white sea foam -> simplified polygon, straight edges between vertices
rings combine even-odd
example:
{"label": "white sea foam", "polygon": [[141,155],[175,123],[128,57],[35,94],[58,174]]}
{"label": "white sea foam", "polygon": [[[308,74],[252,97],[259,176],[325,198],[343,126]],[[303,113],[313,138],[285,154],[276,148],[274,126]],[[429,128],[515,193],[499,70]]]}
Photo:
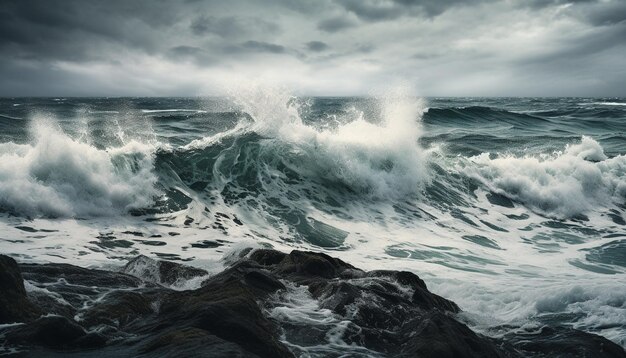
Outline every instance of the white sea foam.
{"label": "white sea foam", "polygon": [[4,143],[0,144],[0,207],[31,216],[45,216],[62,217],[101,215],[109,215],[130,209],[149,205],[156,192],[153,186],[157,179],[152,172],[152,153],[155,145],[142,143],[132,140],[123,145],[105,150],[99,149],[83,141],[75,140],[61,130],[55,122],[49,119],[39,117],[32,122],[31,128],[32,142],[27,144]]}
{"label": "white sea foam", "polygon": [[[598,142],[586,137],[560,152],[534,156],[488,155],[466,158],[449,156],[433,157],[416,143],[420,135],[420,102],[409,96],[379,101],[383,114],[380,118],[354,110],[345,118],[338,118],[336,129],[320,128],[299,118],[296,102],[285,91],[253,89],[239,91],[236,101],[252,118],[227,131],[192,142],[181,150],[201,149],[240,136],[256,133],[263,139],[254,138],[254,150],[273,152],[264,157],[250,159],[260,177],[272,174],[258,198],[251,194],[239,202],[225,201],[219,184],[208,198],[189,189],[193,202],[180,212],[155,216],[171,227],[129,216],[100,217],[84,220],[39,218],[27,223],[17,217],[7,217],[1,225],[0,251],[24,260],[67,262],[83,266],[123,264],[122,258],[143,254],[151,256],[176,257],[192,260],[190,264],[216,272],[238,255],[231,255],[220,261],[223,252],[237,252],[245,239],[286,252],[293,249],[324,251],[360,268],[410,270],[420,275],[432,291],[457,302],[473,321],[471,326],[490,334],[489,328],[502,324],[532,326],[545,315],[585,330],[597,332],[625,346],[624,328],[626,322],[623,285],[624,267],[606,264],[615,274],[602,274],[570,263],[577,261],[588,264],[586,250],[611,242],[623,228],[598,209],[624,199],[624,156],[607,158]],[[336,207],[308,205],[309,194],[298,197],[299,183],[284,183],[284,173],[271,167],[274,162],[261,162],[269,157],[275,160],[298,158],[285,164],[305,177],[305,189],[316,188],[309,179],[323,178],[370,191],[376,196],[410,194],[431,176],[433,186],[440,185],[442,193],[417,199],[343,202]],[[284,307],[272,311],[273,317],[289,324],[326,324],[329,320],[335,328],[324,347],[310,347],[322,353],[333,346],[345,350],[341,342],[342,322],[320,307],[306,291],[290,290]],[[294,224],[267,211],[283,204],[291,212],[304,211],[304,220],[313,219],[348,233],[340,250],[327,250],[294,236]],[[24,193],[40,186],[64,194],[56,185],[31,179],[28,152],[47,152],[35,139],[28,145],[8,143],[0,145],[0,174],[27,173],[15,178],[26,178]],[[114,162],[113,158],[133,153],[141,157],[145,141],[135,139],[138,147],[133,149],[128,138],[106,151],[94,148],[88,136],[77,139],[53,128],[53,132],[75,147],[86,163]],[[235,213],[244,225],[222,221],[229,234],[210,229],[216,212]],[[548,227],[545,214],[565,218],[582,212],[589,216],[589,222],[564,221],[564,227]],[[133,242],[133,246],[95,247],[96,237],[109,232],[118,239]],[[484,196],[491,190],[516,200],[514,208],[492,205]],[[216,251],[192,245],[207,238],[208,234],[225,240]],[[234,182],[232,169],[221,172],[218,161],[209,180]],[[486,184],[471,192],[465,192],[466,173]],[[156,247],[141,244],[156,233],[166,245]],[[466,240],[467,235],[479,236],[496,245],[489,247]],[[43,195],[37,198],[34,213],[52,212],[36,207],[52,201]],[[138,174],[133,193],[141,193],[147,186]],[[442,168],[440,175],[423,169],[425,161]],[[107,183],[118,183],[117,161]],[[49,231],[31,232],[16,228],[21,225]],[[69,215],[80,210],[70,199],[69,209]],[[143,238],[123,233],[127,231],[143,231]],[[109,194],[85,196],[86,203]],[[112,131],[122,131],[134,123],[123,123]],[[451,214],[452,209],[463,214],[471,223]],[[195,220],[189,225],[183,224],[188,216]],[[273,195],[281,201],[264,201]],[[21,165],[4,166],[12,160]],[[487,222],[502,228],[495,231]],[[180,235],[169,238],[171,230]]]}
{"label": "white sea foam", "polygon": [[141,109],[141,112],[144,113],[148,114],[159,113],[180,112],[205,113],[207,112],[203,110],[189,109],[159,109],[155,110]]}
{"label": "white sea foam", "polygon": [[517,157],[512,155],[501,155],[494,159],[487,152],[469,159],[473,165],[463,168],[466,173],[480,180],[493,191],[519,201],[533,209],[552,216],[563,218],[572,217],[599,207],[605,207],[613,203],[623,203],[626,198],[626,155],[621,155],[608,159],[599,143],[587,136],[583,136],[580,143],[567,146],[564,151],[546,155]]}
{"label": "white sea foam", "polygon": [[[465,313],[463,315],[474,329],[492,336],[496,336],[507,331],[496,332],[492,328],[504,324],[521,327],[531,324],[542,326],[542,320],[546,321],[557,320],[564,315],[573,317],[572,324],[574,328],[598,333],[623,346],[626,346],[626,333],[623,329],[626,319],[626,289],[617,281],[604,283],[601,277],[590,278],[579,277],[578,282],[557,281],[547,282],[546,280],[528,279],[523,283],[512,286],[501,283],[490,286],[479,284],[456,282],[448,282],[437,286],[438,292],[460,304]],[[501,289],[506,286],[506,290]]]}
{"label": "white sea foam", "polygon": [[[286,151],[298,159],[285,163],[293,170],[306,177],[326,180],[343,183],[356,190],[378,197],[396,197],[409,193],[415,193],[428,178],[426,167],[428,153],[417,144],[421,133],[421,118],[424,108],[424,102],[405,90],[393,90],[377,99],[381,115],[377,122],[366,118],[365,113],[357,111],[336,128],[330,129],[321,129],[304,123],[298,112],[298,105],[289,92],[280,89],[247,85],[234,91],[232,96],[235,103],[251,116],[254,122],[246,128],[269,138],[264,144],[278,151]],[[204,142],[213,143],[206,138]]]}
{"label": "white sea foam", "polygon": [[626,106],[626,103],[614,102],[593,102],[589,103],[580,103],[580,105],[599,105],[616,106]]}

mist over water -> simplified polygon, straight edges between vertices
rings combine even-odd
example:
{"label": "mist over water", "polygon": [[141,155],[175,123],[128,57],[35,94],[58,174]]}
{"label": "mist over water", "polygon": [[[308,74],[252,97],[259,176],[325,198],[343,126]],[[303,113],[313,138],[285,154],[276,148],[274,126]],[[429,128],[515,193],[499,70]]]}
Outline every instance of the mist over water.
{"label": "mist over water", "polygon": [[364,269],[408,269],[422,276],[432,290],[459,303],[469,324],[487,335],[505,334],[506,330],[554,322],[601,334],[626,347],[626,253],[626,99],[569,99],[443,98],[421,99],[402,89],[372,98],[298,98],[283,90],[252,86],[234,89],[228,98],[88,99],[0,99],[0,169],[1,251],[27,261],[57,261],[109,267],[139,253],[193,263],[210,269],[222,266],[222,258],[246,246],[269,246],[284,250],[296,248],[326,251]]}

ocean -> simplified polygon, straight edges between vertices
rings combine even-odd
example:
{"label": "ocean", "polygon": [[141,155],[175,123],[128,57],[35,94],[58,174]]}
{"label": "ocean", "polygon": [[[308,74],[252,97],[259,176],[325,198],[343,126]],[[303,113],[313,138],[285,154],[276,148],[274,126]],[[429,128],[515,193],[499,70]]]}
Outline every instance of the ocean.
{"label": "ocean", "polygon": [[460,317],[476,331],[497,338],[508,331],[559,324],[598,334],[626,348],[626,98],[421,98],[396,90],[379,97],[297,97],[285,90],[251,88],[223,97],[167,98],[0,98],[0,252],[23,262],[55,262],[114,269],[136,255],[185,262],[217,273],[234,253],[247,247],[270,247],[283,251],[299,249],[325,252],[364,269],[409,270],[419,275],[433,292],[455,301],[464,310]]}

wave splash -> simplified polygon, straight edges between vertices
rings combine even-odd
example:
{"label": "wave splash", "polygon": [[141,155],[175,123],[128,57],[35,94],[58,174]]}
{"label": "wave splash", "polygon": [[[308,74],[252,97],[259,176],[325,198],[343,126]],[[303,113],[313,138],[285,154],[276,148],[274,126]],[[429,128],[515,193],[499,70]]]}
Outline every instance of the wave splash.
{"label": "wave splash", "polygon": [[77,217],[111,215],[150,205],[157,192],[155,186],[157,178],[152,171],[154,143],[145,143],[132,139],[120,145],[104,149],[100,149],[91,144],[90,138],[83,132],[76,139],[63,131],[55,121],[44,117],[35,117],[30,126],[31,143],[19,144],[8,142],[0,144],[0,208],[8,211],[30,216],[57,217]]}
{"label": "wave splash", "polygon": [[463,168],[467,174],[478,179],[493,191],[506,196],[544,214],[560,218],[570,218],[601,207],[606,207],[612,204],[623,204],[626,200],[626,155],[619,155],[608,159],[601,145],[590,137],[583,136],[579,144],[569,145],[563,151],[537,156],[518,157],[511,155],[501,155],[493,159],[490,153],[485,153],[469,158],[474,166]]}
{"label": "wave splash", "polygon": [[356,192],[376,198],[396,197],[409,193],[415,193],[428,181],[427,168],[428,152],[418,144],[421,133],[421,119],[424,108],[423,101],[413,96],[406,90],[394,90],[376,100],[376,115],[352,108],[335,120],[339,123],[331,128],[316,126],[303,120],[300,113],[305,105],[285,90],[248,85],[247,87],[233,92],[233,101],[252,121],[241,123],[231,131],[192,142],[186,149],[201,149],[214,144],[229,136],[240,136],[251,133],[261,136],[261,151],[280,157],[281,165],[305,178],[323,182],[343,184]]}

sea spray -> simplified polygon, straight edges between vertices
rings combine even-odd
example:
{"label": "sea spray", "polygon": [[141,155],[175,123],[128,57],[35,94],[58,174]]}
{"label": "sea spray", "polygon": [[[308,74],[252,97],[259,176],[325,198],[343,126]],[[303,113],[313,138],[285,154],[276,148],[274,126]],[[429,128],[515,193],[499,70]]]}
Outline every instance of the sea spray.
{"label": "sea spray", "polygon": [[[245,131],[257,133],[263,137],[261,151],[272,151],[281,156],[281,163],[298,174],[311,180],[345,185],[355,191],[379,199],[417,193],[428,180],[427,166],[428,154],[418,143],[421,133],[421,118],[424,108],[424,102],[405,89],[395,89],[376,99],[377,113],[367,113],[355,109],[338,120],[339,124],[332,128],[321,128],[304,122],[300,114],[300,102],[284,89],[251,85],[233,90],[232,101],[253,120],[247,125],[237,125],[238,131],[230,131],[231,136]],[[195,142],[208,144],[216,142],[214,138]]]}
{"label": "sea spray", "polygon": [[156,176],[152,173],[153,145],[142,143],[132,140],[123,145],[106,149],[99,149],[91,145],[83,132],[80,139],[74,139],[64,132],[53,119],[37,116],[32,121],[30,131],[32,139],[28,144],[0,143],[0,207],[7,211],[33,216],[65,217],[119,214],[133,208],[149,206],[157,193],[154,187]]}
{"label": "sea spray", "polygon": [[[73,203],[64,214],[82,219],[29,218],[22,210],[2,214],[0,251],[25,260],[62,262],[112,267],[137,254],[185,261],[208,269],[222,264],[221,255],[239,246],[271,247],[287,252],[295,249],[322,251],[364,269],[397,269],[418,273],[430,290],[458,302],[473,327],[488,335],[547,324],[571,326],[600,334],[626,346],[624,277],[626,270],[624,251],[626,216],[623,194],[626,107],[594,104],[576,105],[584,99],[429,98],[430,111],[422,114],[417,98],[388,95],[375,98],[295,98],[289,92],[243,89],[228,99],[194,98],[71,99],[58,103],[39,98],[14,109],[8,98],[2,112],[12,118],[25,118],[39,106],[52,114],[64,130],[56,130],[66,141],[79,143],[79,154],[102,153],[106,182],[126,185],[141,200],[152,182],[134,174],[146,169],[168,200],[162,208],[160,199],[146,210],[124,210],[130,199],[109,207],[113,216],[89,216]],[[2,118],[2,176],[17,198],[1,203],[19,204],[35,185],[23,158],[39,144],[27,138],[24,121]],[[80,138],[80,128],[72,129],[72,113],[85,103],[89,108],[85,137]],[[558,183],[574,184],[562,202],[542,209],[540,203],[559,189]],[[151,122],[158,141],[151,150],[152,140],[133,136],[147,126],[144,121]],[[109,198],[109,193],[90,190],[85,198]],[[516,178],[529,182],[531,186],[509,186]],[[33,217],[54,210],[35,207]],[[42,182],[54,192],[65,193],[50,182]],[[10,183],[14,173],[29,173]],[[49,203],[43,193],[36,203]],[[511,166],[502,165],[503,158],[510,158]],[[543,186],[547,194],[533,190]],[[56,168],[66,163],[56,159]]]}
{"label": "sea spray", "polygon": [[464,168],[466,173],[477,178],[494,191],[509,197],[545,214],[561,218],[569,218],[603,207],[609,207],[613,204],[623,204],[626,199],[626,155],[621,155],[608,159],[600,144],[590,137],[583,136],[579,144],[568,145],[563,151],[537,156],[528,155],[521,157],[504,154],[492,159],[489,152],[470,158],[472,166]]}

